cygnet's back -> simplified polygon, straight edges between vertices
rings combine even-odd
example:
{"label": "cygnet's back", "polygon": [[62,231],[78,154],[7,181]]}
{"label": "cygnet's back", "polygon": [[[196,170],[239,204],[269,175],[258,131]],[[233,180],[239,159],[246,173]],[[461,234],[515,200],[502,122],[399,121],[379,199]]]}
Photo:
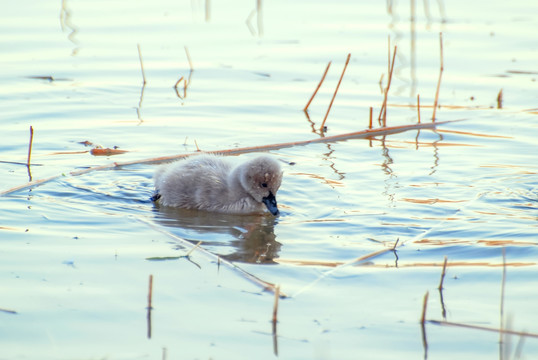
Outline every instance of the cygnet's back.
{"label": "cygnet's back", "polygon": [[153,199],[158,200],[160,205],[228,213],[250,213],[263,212],[266,208],[274,215],[278,215],[278,210],[275,196],[281,184],[282,172],[277,161],[267,156],[261,156],[246,162],[234,168],[221,157],[210,155],[198,155],[187,160],[181,161],[160,167],[154,176],[156,193]]}

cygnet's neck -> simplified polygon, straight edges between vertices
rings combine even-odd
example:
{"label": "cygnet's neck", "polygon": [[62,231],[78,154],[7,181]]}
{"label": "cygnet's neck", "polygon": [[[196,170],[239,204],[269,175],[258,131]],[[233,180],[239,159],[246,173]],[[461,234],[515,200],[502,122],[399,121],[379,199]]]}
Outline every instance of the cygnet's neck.
{"label": "cygnet's neck", "polygon": [[226,195],[230,200],[235,201],[246,198],[253,198],[246,190],[241,182],[242,170],[240,165],[234,168],[230,173],[227,180],[228,182],[227,193]]}

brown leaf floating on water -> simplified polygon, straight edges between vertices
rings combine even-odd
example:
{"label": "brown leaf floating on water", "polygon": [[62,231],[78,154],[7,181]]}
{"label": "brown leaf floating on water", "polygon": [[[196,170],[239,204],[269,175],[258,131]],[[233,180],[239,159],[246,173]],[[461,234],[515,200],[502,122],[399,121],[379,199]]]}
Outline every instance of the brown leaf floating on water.
{"label": "brown leaf floating on water", "polygon": [[90,151],[90,155],[97,156],[106,156],[117,155],[122,154],[128,152],[127,150],[122,150],[114,148],[113,149],[109,148],[95,148]]}

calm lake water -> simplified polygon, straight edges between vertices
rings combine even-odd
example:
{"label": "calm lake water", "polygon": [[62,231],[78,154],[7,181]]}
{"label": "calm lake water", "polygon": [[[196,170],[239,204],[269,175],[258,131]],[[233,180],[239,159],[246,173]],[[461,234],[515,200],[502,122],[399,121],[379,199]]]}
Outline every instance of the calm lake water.
{"label": "calm lake water", "polygon": [[[395,359],[533,359],[538,353],[538,203],[538,44],[534,29],[538,28],[538,4],[527,1],[475,3],[462,1],[439,2],[271,1],[24,1],[3,5],[0,26],[0,172],[0,359]],[[367,129],[372,106],[375,129],[388,77],[388,37],[397,50],[388,101],[387,126],[417,124],[417,94],[420,98],[422,123],[430,122],[440,66],[440,31],[443,35],[443,70],[435,128],[410,130],[396,134],[273,149],[268,153],[282,162],[285,177],[278,195],[281,216],[234,216],[154,207],[151,199],[156,162],[141,161],[163,156],[309,140]],[[349,52],[351,57],[322,134],[319,130]],[[276,333],[272,325],[274,295],[263,282],[281,286]],[[330,60],[332,67],[306,115],[303,110]],[[93,156],[89,151],[97,146],[128,151],[114,156]],[[423,332],[420,322],[425,292],[429,292],[426,318],[447,323],[426,322]],[[116,162],[132,164],[79,173],[75,172]],[[442,292],[438,290],[444,258],[449,259]],[[33,129],[31,165],[26,167],[31,125]],[[151,313],[147,311],[150,274],[153,278]],[[229,159],[237,163],[256,155],[248,152]],[[499,327],[529,335],[498,335]],[[137,44],[140,48],[147,83],[143,84]],[[30,181],[50,178],[38,186],[23,187]],[[200,240],[200,247],[185,257]]]}

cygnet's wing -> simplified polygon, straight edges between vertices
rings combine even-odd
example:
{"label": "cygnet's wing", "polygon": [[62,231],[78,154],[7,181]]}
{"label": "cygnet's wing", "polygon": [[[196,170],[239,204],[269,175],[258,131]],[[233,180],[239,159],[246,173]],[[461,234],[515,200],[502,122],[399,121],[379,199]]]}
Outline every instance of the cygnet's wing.
{"label": "cygnet's wing", "polygon": [[163,169],[159,169],[155,176],[156,191],[161,195],[160,202],[162,205],[196,209],[211,210],[211,208],[220,205],[219,195],[226,191],[226,179],[231,167],[220,158],[212,156],[196,156],[191,159],[174,163]]}

